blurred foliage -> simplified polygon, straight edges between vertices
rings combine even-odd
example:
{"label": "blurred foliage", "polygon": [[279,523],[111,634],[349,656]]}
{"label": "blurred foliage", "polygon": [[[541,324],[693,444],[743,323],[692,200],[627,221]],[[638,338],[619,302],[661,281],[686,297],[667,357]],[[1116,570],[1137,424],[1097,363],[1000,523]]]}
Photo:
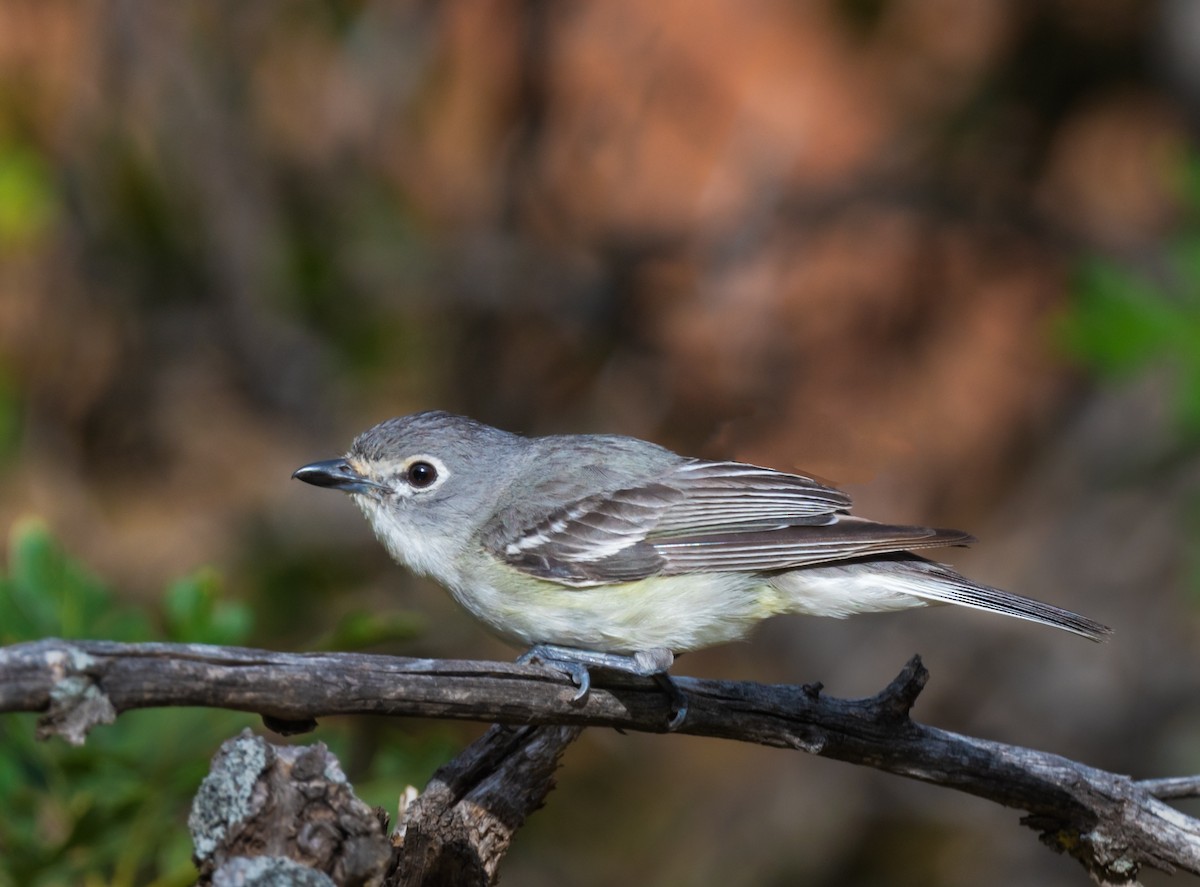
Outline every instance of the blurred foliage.
{"label": "blurred foliage", "polygon": [[0,254],[28,247],[45,232],[54,219],[57,198],[49,166],[38,151],[33,147],[0,137]]}
{"label": "blurred foliage", "polygon": [[260,525],[251,525],[245,530],[250,555],[234,567],[242,584],[253,591],[255,612],[260,630],[257,642],[273,646],[283,645],[311,650],[367,651],[371,649],[395,652],[398,645],[422,635],[428,624],[420,613],[409,610],[373,608],[346,590],[367,588],[374,576],[372,558],[383,560],[390,570],[394,568],[381,549],[376,550],[373,540],[366,540],[369,556],[350,556],[313,546],[297,548]]}
{"label": "blurred foliage", "polygon": [[253,616],[247,607],[220,600],[220,579],[212,569],[205,569],[171,583],[164,596],[163,613],[167,635],[172,641],[213,644],[235,644],[244,641],[252,626]]}
{"label": "blurred foliage", "polygon": [[17,386],[4,367],[0,364],[0,469],[16,455],[21,438],[21,424],[22,402]]}
{"label": "blurred foliage", "polygon": [[1061,339],[1070,353],[1103,378],[1125,378],[1153,367],[1165,366],[1172,372],[1175,389],[1174,415],[1185,445],[1200,441],[1200,158],[1193,158],[1186,167],[1182,189],[1191,220],[1181,227],[1166,255],[1166,267],[1156,276],[1111,259],[1090,258],[1078,270],[1072,305],[1061,326]]}
{"label": "blurred foliage", "polygon": [[[195,876],[185,822],[192,797],[219,743],[255,720],[246,714],[200,709],[129,711],[113,726],[95,730],[81,749],[57,741],[36,742],[30,715],[0,715],[0,807],[0,887],[55,885],[168,885],[193,883]],[[208,568],[169,584],[156,617],[116,601],[104,583],[72,560],[56,545],[44,524],[29,520],[18,523],[11,534],[7,570],[0,575],[0,644],[49,637],[95,637],[124,642],[148,641],[163,634],[172,641],[231,645],[245,643],[254,623],[249,607],[223,599],[220,578]],[[320,735],[344,761],[370,759],[370,771],[356,788],[365,799],[391,808],[405,784],[422,780],[449,755],[453,746],[447,735],[389,738],[385,746],[363,750],[364,739],[346,723]],[[380,630],[354,619],[338,636],[377,637]]]}
{"label": "blurred foliage", "polygon": [[315,649],[350,651],[377,647],[383,644],[414,637],[421,632],[424,621],[419,615],[407,612],[377,614],[360,610],[356,610],[343,615],[330,630],[316,639],[311,646]]}

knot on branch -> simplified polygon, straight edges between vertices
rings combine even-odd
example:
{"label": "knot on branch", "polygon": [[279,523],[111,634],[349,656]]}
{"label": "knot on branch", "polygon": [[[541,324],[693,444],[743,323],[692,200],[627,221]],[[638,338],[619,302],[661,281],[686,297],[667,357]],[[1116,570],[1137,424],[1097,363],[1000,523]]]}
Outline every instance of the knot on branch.
{"label": "knot on branch", "polygon": [[[1037,831],[1041,842],[1057,852],[1066,854],[1076,859],[1087,869],[1096,883],[1108,885],[1136,884],[1142,866],[1135,848],[1131,846],[1132,835],[1112,833],[1111,827],[1095,822],[1095,817],[1081,816],[1081,820],[1092,819],[1092,823],[1074,822],[1065,817],[1032,814],[1021,818],[1021,823]],[[1176,870],[1169,860],[1151,855],[1146,861],[1170,875]]]}
{"label": "knot on branch", "polygon": [[58,735],[74,746],[82,746],[89,731],[96,725],[115,723],[117,711],[109,698],[97,684],[92,671],[95,667],[95,659],[82,650],[69,644],[58,647],[49,646],[42,652],[45,666],[50,674],[49,705],[38,721],[36,737],[42,740]]}
{"label": "knot on branch", "polygon": [[909,721],[910,711],[929,678],[929,672],[924,666],[918,653],[910,659],[895,678],[880,692],[866,701],[873,715],[882,722],[895,724]]}

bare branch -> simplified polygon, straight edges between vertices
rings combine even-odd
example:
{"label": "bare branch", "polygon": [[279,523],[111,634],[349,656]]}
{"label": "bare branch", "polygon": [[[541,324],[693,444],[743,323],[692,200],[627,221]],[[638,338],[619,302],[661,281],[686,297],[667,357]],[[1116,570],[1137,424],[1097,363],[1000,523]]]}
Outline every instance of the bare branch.
{"label": "bare branch", "polygon": [[1134,785],[1159,799],[1180,799],[1200,796],[1200,775],[1195,776],[1139,780]]}
{"label": "bare branch", "polygon": [[[572,704],[575,688],[560,674],[536,666],[505,663],[412,659],[356,654],[293,654],[195,645],[46,641],[0,648],[0,711],[42,711],[41,732],[80,742],[88,727],[132,708],[179,705],[220,707],[248,711],[299,724],[324,715],[362,713],[483,720],[513,725],[601,726],[664,733],[669,704],[652,680],[597,674],[592,692],[582,704]],[[1200,873],[1200,822],[1164,804],[1154,795],[1165,789],[1155,781],[1143,783],[1044,752],[968,737],[913,722],[907,714],[929,675],[916,657],[879,695],[858,701],[823,697],[818,688],[676,678],[689,700],[688,717],[679,732],[793,748],[957,789],[1027,812],[1022,822],[1038,831],[1047,844],[1078,859],[1103,883],[1131,883],[1142,865]],[[561,735],[546,751],[554,758],[568,740]],[[516,805],[523,813],[508,825],[508,837],[532,807]],[[446,784],[447,797],[462,796],[453,776]]]}

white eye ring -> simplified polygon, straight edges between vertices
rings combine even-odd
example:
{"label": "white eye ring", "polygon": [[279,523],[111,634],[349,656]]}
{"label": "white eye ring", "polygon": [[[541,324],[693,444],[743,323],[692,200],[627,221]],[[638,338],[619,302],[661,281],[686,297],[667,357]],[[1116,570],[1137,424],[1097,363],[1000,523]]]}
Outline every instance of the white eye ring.
{"label": "white eye ring", "polygon": [[424,455],[416,455],[404,461],[400,476],[409,489],[414,493],[423,493],[440,486],[449,475],[444,463],[435,457]]}
{"label": "white eye ring", "polygon": [[411,487],[418,488],[425,488],[436,482],[439,476],[436,468],[430,463],[422,460],[411,463],[405,473],[405,477]]}

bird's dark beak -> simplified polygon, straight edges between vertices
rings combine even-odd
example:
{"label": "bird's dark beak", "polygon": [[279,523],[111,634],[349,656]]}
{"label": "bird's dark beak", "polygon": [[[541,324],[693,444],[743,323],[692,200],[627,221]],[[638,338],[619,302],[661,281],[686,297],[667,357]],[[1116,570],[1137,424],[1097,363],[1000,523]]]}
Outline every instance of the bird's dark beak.
{"label": "bird's dark beak", "polygon": [[293,471],[292,477],[316,486],[333,488],[352,493],[362,493],[372,489],[387,489],[384,485],[365,477],[350,465],[345,458],[310,463]]}

